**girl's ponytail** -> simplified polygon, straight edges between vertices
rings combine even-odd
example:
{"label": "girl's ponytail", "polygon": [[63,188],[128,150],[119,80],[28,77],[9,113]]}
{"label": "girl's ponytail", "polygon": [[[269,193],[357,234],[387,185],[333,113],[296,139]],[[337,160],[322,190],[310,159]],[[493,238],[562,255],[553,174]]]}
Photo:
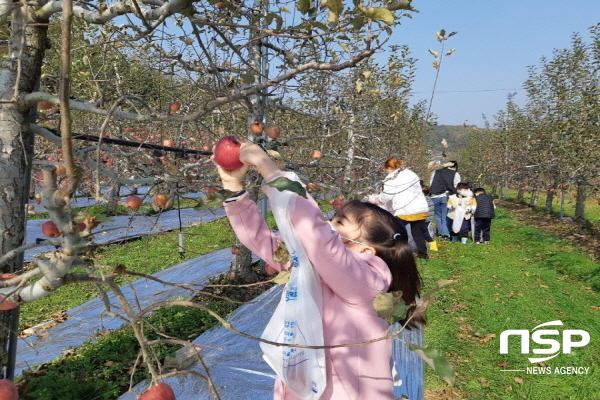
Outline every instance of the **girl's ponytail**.
{"label": "girl's ponytail", "polygon": [[403,324],[408,321],[407,329],[413,328],[426,322],[422,315],[413,315],[420,293],[422,283],[414,255],[408,241],[408,236],[406,230],[399,220],[386,210],[370,203],[354,200],[345,204],[338,213],[349,215],[361,226],[361,238],[374,247],[377,256],[381,258],[388,266],[392,275],[392,281],[388,292],[402,291],[402,298],[407,305],[412,305],[407,312],[406,318],[399,322]]}

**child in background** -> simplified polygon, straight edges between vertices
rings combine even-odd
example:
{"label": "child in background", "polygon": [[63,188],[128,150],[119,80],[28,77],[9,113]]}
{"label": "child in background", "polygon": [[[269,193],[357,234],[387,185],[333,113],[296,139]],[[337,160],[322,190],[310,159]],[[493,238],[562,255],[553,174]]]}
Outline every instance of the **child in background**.
{"label": "child in background", "polygon": [[[414,304],[419,295],[421,280],[412,251],[409,245],[406,231],[398,219],[390,213],[375,205],[355,200],[345,204],[329,222],[325,221],[316,202],[307,194],[307,198],[297,195],[294,208],[289,211],[290,224],[299,233],[298,237],[315,271],[320,277],[323,304],[322,313],[323,330],[326,347],[368,341],[385,336],[388,331],[388,322],[378,316],[372,302],[380,292],[402,291],[402,298],[406,304]],[[319,400],[356,399],[394,400],[391,362],[392,348],[391,338],[359,346],[325,348],[326,388]],[[216,165],[224,188],[236,193],[223,203],[227,216],[238,238],[252,251],[277,270],[288,268],[274,260],[274,254],[278,247],[278,236],[271,232],[259,212],[256,204],[243,189],[244,178],[251,164],[268,183],[284,174],[258,145],[245,142],[240,147],[240,159],[245,165],[236,170],[225,170]],[[275,384],[275,399],[297,400],[297,396],[278,378]],[[410,317],[415,307],[411,307],[406,316]],[[418,323],[414,317],[411,322]]]}
{"label": "child in background", "polygon": [[474,191],[475,196],[473,205],[471,206],[475,222],[475,226],[473,239],[476,244],[489,244],[490,240],[491,219],[495,218],[495,210],[496,206],[493,197],[487,194],[484,188],[476,188]]}
{"label": "child in background", "polygon": [[472,204],[473,197],[473,193],[469,188],[468,182],[458,182],[457,189],[457,193],[448,197],[448,214],[451,237],[452,242],[456,242],[460,240],[462,244],[467,244],[468,240],[468,234],[470,230],[470,220],[472,215],[469,208]]}
{"label": "child in background", "polygon": [[435,219],[435,207],[433,201],[430,196],[430,187],[424,184],[424,180],[421,180],[420,183],[428,205],[428,210],[426,219],[426,223],[424,228],[423,235],[425,239],[428,244],[429,249],[433,251],[438,251],[437,244],[434,239],[436,230],[434,221]]}

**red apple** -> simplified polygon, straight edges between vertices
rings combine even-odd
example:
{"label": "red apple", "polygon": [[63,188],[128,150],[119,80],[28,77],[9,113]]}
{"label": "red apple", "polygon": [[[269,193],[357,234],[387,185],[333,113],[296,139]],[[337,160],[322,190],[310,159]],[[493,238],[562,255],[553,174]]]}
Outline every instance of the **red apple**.
{"label": "red apple", "polygon": [[332,201],[331,204],[332,205],[334,209],[339,209],[343,206],[343,202],[341,200],[337,199],[336,199]]}
{"label": "red apple", "polygon": [[42,100],[43,101],[38,101],[37,105],[37,109],[40,110],[48,110],[53,108],[54,104],[48,101]]}
{"label": "red apple", "polygon": [[[216,6],[221,9],[225,8],[225,4],[223,2],[219,2],[215,4],[217,5]],[[222,64],[222,66],[228,67],[232,65],[231,64],[229,61],[224,61]]]}
{"label": "red apple", "polygon": [[134,128],[130,127],[126,127],[125,129],[124,127],[124,132],[128,133],[132,133],[136,130]]}
{"label": "red apple", "polygon": [[171,103],[170,108],[170,112],[175,113],[179,112],[181,104],[177,101]]}
{"label": "red apple", "polygon": [[214,149],[214,159],[216,163],[226,170],[235,170],[240,168],[244,165],[239,159],[241,142],[233,136],[225,136],[218,141]]}
{"label": "red apple", "polygon": [[154,196],[153,200],[153,204],[158,207],[161,208],[168,208],[169,202],[167,195],[163,194],[158,194]]}
{"label": "red apple", "polygon": [[141,198],[137,196],[131,196],[127,198],[126,197],[125,204],[126,206],[134,210],[138,210],[142,203],[143,202]]}
{"label": "red apple", "polygon": [[6,379],[0,379],[0,400],[18,400],[19,395],[18,394],[18,390],[16,386],[13,381]]}
{"label": "red apple", "polygon": [[166,139],[164,140],[163,141],[163,146],[168,147],[174,147],[174,141],[171,139]]}
{"label": "red apple", "polygon": [[148,388],[139,398],[138,400],[175,400],[175,395],[172,389],[168,384],[162,382]]}
{"label": "red apple", "polygon": [[240,253],[240,248],[236,246],[233,246],[231,249],[231,253],[234,255],[236,255]]}
{"label": "red apple", "polygon": [[[12,302],[8,301],[2,301],[4,298],[4,296],[0,295],[0,310],[5,311],[3,310],[8,310],[13,309],[19,306],[19,303]],[[4,273],[0,275],[0,281],[8,280],[14,278],[18,277],[18,275],[13,273]],[[4,393],[2,390],[2,380],[0,380],[0,400],[7,398],[11,399],[14,397],[3,397]]]}
{"label": "red apple", "polygon": [[249,128],[252,134],[256,135],[260,135],[263,131],[264,125],[262,121],[254,120],[256,121],[251,122],[249,126]]}
{"label": "red apple", "polygon": [[37,205],[40,205],[41,204],[41,200],[37,199],[34,203]]}
{"label": "red apple", "polygon": [[313,150],[311,153],[310,157],[315,160],[318,160],[322,158],[322,154],[320,150]]}
{"label": "red apple", "polygon": [[44,235],[50,238],[55,238],[60,237],[61,233],[54,222],[50,220],[41,225],[41,230]]}
{"label": "red apple", "polygon": [[87,224],[84,222],[79,222],[78,224],[77,222],[77,227],[79,232],[80,232],[84,231],[87,227]]}
{"label": "red apple", "polygon": [[33,211],[35,208],[35,206],[33,205],[28,205],[27,208],[28,211]]}
{"label": "red apple", "polygon": [[276,139],[280,137],[281,131],[280,127],[278,126],[270,126],[264,129],[264,130],[268,137],[272,139]]}

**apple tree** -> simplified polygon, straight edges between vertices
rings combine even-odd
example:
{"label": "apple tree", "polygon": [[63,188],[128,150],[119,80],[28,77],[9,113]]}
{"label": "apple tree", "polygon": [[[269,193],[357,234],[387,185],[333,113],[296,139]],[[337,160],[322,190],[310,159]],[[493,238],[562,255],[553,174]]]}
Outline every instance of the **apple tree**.
{"label": "apple tree", "polygon": [[[1,22],[7,29],[7,53],[0,69],[0,155],[0,261],[3,272],[20,272],[20,256],[24,250],[25,207],[30,193],[29,178],[33,159],[41,160],[39,140],[45,141],[44,152],[60,150],[42,171],[42,202],[62,236],[51,242],[60,248],[38,259],[33,269],[1,284],[16,287],[6,300],[21,303],[45,296],[61,285],[83,280],[106,284],[104,280],[92,274],[69,273],[76,266],[90,266],[81,256],[92,244],[87,235],[96,225],[89,220],[83,232],[79,231],[68,209],[70,198],[93,177],[85,171],[95,170],[93,191],[99,196],[102,178],[117,184],[161,184],[172,192],[186,172],[198,169],[197,179],[208,176],[201,170],[209,161],[183,164],[163,158],[162,154],[127,151],[107,142],[92,145],[72,140],[76,133],[93,133],[97,138],[132,138],[139,142],[158,141],[169,148],[171,144],[181,145],[192,136],[204,147],[226,132],[246,132],[248,120],[263,120],[266,98],[276,104],[293,90],[294,82],[316,71],[340,71],[357,65],[381,49],[399,15],[413,9],[407,0],[344,3],[338,0],[317,3],[307,0],[273,3],[258,1],[210,1],[202,3],[177,0],[133,2],[122,0],[94,4],[70,0],[17,3],[1,0],[0,5]],[[10,314],[1,313],[0,348],[6,349]],[[360,46],[350,48],[344,44],[352,34],[359,38]],[[176,141],[164,143],[171,134]],[[66,176],[59,185],[60,173]],[[114,281],[107,284],[115,291]],[[45,110],[37,115],[36,108]]]}

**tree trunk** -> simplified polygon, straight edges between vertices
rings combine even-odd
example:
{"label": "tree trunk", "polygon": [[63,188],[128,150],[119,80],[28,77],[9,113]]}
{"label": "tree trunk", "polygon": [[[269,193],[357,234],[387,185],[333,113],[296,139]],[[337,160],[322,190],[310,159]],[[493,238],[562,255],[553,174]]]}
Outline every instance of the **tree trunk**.
{"label": "tree trunk", "polygon": [[585,180],[577,180],[577,196],[575,208],[575,213],[574,218],[577,220],[583,220],[585,215],[585,210],[586,194],[587,184]]}
{"label": "tree trunk", "polygon": [[519,187],[519,191],[518,189],[516,200],[520,202],[523,201],[524,193],[525,191],[520,188]]}
{"label": "tree trunk", "polygon": [[553,210],[553,205],[554,191],[549,191],[551,190],[547,191],[547,195],[545,205],[545,209],[547,214],[552,214]]}
{"label": "tree trunk", "polygon": [[[47,25],[31,21],[28,13],[30,9],[28,6],[13,7],[10,38],[8,44],[8,54],[4,60],[0,73],[0,136],[0,254],[5,254],[9,251],[22,245],[25,237],[26,207],[29,191],[25,177],[27,169],[27,153],[26,144],[30,142],[30,133],[27,121],[28,109],[19,108],[18,102],[20,94],[34,91],[36,83],[39,79],[45,47]],[[0,312],[0,368],[5,368],[8,360],[6,351],[10,330],[11,312]],[[11,272],[21,267],[16,259],[1,267],[2,272]]]}

